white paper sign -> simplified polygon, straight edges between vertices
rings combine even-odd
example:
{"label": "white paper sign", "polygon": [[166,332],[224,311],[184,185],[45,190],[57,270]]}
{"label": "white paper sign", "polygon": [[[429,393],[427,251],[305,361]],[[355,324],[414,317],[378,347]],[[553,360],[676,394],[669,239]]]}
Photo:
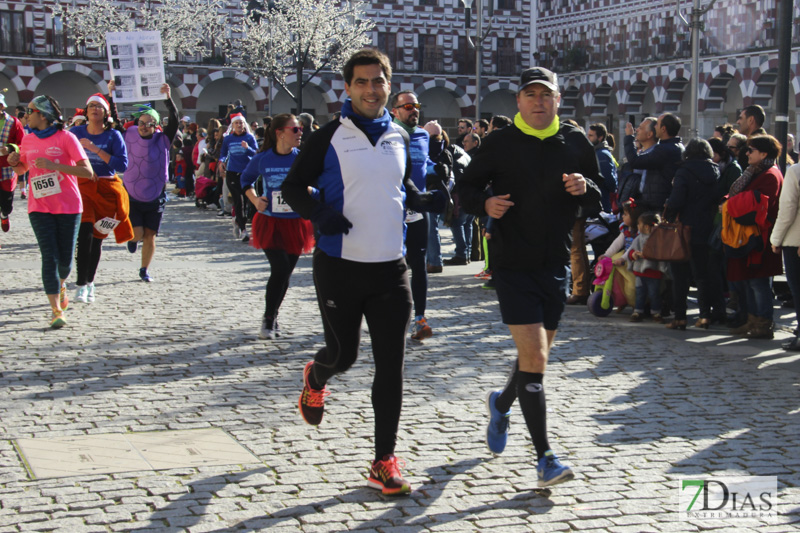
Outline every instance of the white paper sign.
{"label": "white paper sign", "polygon": [[116,85],[113,99],[118,103],[138,102],[156,100],[165,100],[167,96],[160,92],[161,87],[165,82],[165,77],[161,38],[160,33],[156,31],[144,32],[112,32],[106,33],[106,40],[110,73]]}

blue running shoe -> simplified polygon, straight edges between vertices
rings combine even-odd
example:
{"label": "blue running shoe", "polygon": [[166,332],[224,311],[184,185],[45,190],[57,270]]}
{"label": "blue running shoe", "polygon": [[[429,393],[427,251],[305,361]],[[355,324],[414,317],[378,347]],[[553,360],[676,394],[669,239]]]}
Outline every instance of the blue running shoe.
{"label": "blue running shoe", "polygon": [[495,402],[501,393],[498,391],[490,391],[486,397],[486,403],[490,418],[487,428],[487,436],[486,441],[490,451],[496,454],[500,454],[504,451],[507,441],[510,415],[511,411],[503,413],[496,409]]}
{"label": "blue running shoe", "polygon": [[539,461],[537,466],[538,480],[538,487],[542,488],[561,483],[574,479],[574,474],[570,468],[563,465],[552,451],[547,451],[544,457]]}
{"label": "blue running shoe", "polygon": [[135,253],[137,251],[138,247],[138,242],[134,240],[131,240],[126,243],[128,251],[131,253]]}

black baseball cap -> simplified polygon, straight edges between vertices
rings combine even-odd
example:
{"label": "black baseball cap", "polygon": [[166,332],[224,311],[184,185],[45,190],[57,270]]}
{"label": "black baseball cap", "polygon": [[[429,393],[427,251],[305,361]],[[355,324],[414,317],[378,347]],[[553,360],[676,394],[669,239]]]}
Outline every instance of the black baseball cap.
{"label": "black baseball cap", "polygon": [[559,90],[556,74],[549,70],[541,67],[535,67],[523,71],[520,78],[519,92],[530,84],[539,83],[553,91],[558,92]]}

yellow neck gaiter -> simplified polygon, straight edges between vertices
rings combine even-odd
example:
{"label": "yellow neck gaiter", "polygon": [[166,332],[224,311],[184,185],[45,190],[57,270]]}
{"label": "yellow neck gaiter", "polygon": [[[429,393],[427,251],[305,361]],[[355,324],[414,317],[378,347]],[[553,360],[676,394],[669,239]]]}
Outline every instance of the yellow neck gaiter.
{"label": "yellow neck gaiter", "polygon": [[522,118],[520,113],[517,113],[514,118],[514,124],[524,133],[536,137],[541,140],[554,136],[558,131],[560,127],[560,121],[557,115],[549,127],[543,130],[537,130],[528,125]]}

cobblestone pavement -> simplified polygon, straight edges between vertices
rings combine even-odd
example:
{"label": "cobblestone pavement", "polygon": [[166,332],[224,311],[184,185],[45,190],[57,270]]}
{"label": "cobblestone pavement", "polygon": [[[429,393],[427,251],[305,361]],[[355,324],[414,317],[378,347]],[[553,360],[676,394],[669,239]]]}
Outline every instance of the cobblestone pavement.
{"label": "cobblestone pavement", "polygon": [[[408,497],[391,500],[364,486],[372,449],[371,352],[366,328],[360,359],[349,372],[331,381],[324,423],[316,428],[304,424],[297,411],[302,368],[323,341],[308,257],[301,258],[280,316],[288,336],[272,342],[257,339],[268,263],[261,253],[232,238],[231,223],[184,200],[169,202],[152,272],[157,281],[148,285],[138,280],[138,261],[122,245],[106,244],[97,280],[97,303],[72,305],[64,330],[47,329],[49,309],[41,289],[39,253],[21,201],[17,200],[10,233],[0,235],[0,531],[241,531],[310,532],[360,530],[392,533],[423,531],[701,531],[796,531],[800,522],[800,362],[773,341],[733,340],[721,326],[705,331],[672,332],[652,324],[629,324],[626,314],[597,319],[583,307],[567,308],[546,378],[551,445],[576,472],[577,480],[555,487],[549,497],[537,493],[532,447],[519,408],[514,409],[508,448],[500,457],[491,455],[484,444],[486,390],[502,387],[515,350],[501,321],[493,295],[472,278],[479,266],[451,267],[430,278],[429,318],[435,337],[408,347],[405,400],[398,448],[415,491]],[[13,439],[211,427],[223,429],[259,458],[254,464],[32,480],[13,444]],[[778,476],[780,515],[771,522],[678,520],[679,480],[686,477],[739,474]],[[792,329],[792,314],[779,309],[781,326]]]}

